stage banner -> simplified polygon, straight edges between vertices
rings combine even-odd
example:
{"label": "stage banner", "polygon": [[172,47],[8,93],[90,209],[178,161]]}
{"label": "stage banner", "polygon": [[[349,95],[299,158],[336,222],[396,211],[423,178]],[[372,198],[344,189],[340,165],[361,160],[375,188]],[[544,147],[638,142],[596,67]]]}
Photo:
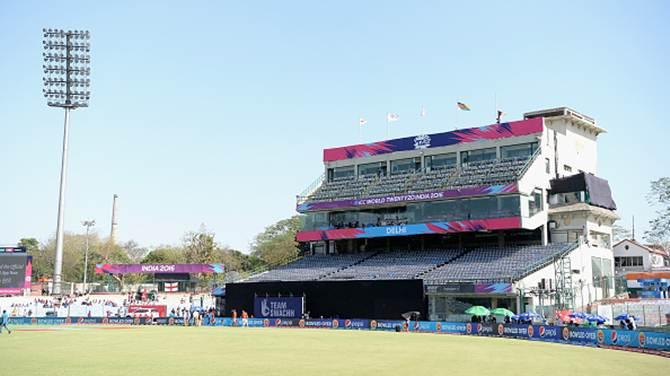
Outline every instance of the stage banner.
{"label": "stage banner", "polygon": [[225,268],[223,264],[96,264],[95,270],[96,274],[101,274],[105,273],[112,274],[141,273],[155,273],[172,274],[177,273],[181,274],[186,273],[223,273]]}
{"label": "stage banner", "polygon": [[304,297],[257,297],[254,298],[254,316],[257,318],[299,318],[303,315],[304,301]]}

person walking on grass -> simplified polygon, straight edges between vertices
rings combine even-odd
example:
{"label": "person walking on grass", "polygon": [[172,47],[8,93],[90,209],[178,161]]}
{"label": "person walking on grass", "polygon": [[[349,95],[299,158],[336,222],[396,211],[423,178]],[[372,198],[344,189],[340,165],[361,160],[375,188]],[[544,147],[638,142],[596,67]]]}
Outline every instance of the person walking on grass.
{"label": "person walking on grass", "polygon": [[3,310],[2,315],[0,319],[0,334],[2,333],[2,329],[4,328],[7,329],[9,335],[10,333],[11,335],[11,330],[9,329],[7,325],[9,321],[9,315],[6,310]]}

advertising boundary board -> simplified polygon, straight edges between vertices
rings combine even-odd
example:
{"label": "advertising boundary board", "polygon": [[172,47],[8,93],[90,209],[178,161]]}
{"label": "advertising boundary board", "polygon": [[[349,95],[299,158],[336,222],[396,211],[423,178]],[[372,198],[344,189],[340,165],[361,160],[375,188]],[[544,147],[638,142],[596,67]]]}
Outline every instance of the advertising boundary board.
{"label": "advertising boundary board", "polygon": [[[637,331],[566,326],[482,323],[422,321],[410,321],[407,329],[407,321],[395,320],[336,319],[319,319],[249,318],[247,327],[303,328],[355,330],[395,331],[398,326],[404,331],[449,334],[491,336],[590,346],[610,346],[665,351],[670,351],[670,333],[646,331]],[[141,318],[57,317],[11,317],[8,325],[170,325],[184,325],[183,318],[164,317],[153,320]],[[213,324],[204,319],[203,326],[242,327],[242,320],[218,317]]]}

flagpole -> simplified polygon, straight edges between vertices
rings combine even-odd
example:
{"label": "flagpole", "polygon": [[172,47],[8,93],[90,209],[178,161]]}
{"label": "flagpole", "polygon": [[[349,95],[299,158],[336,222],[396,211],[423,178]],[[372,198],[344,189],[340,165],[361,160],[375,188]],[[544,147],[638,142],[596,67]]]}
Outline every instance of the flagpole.
{"label": "flagpole", "polygon": [[389,115],[387,115],[387,119],[386,124],[387,122],[387,127],[386,138],[387,140],[390,139],[390,126]]}

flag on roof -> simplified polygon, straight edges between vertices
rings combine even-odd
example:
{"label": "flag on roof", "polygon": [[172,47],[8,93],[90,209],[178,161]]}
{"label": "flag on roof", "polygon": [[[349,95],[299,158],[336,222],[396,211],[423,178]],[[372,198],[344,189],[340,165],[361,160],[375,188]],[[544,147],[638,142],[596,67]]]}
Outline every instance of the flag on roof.
{"label": "flag on roof", "polygon": [[501,123],[501,118],[506,114],[503,111],[499,110],[497,110],[496,124],[497,123]]}
{"label": "flag on roof", "polygon": [[360,119],[359,117],[359,125],[362,126],[366,124],[367,124],[367,120],[366,119],[361,117]]}
{"label": "flag on roof", "polygon": [[457,102],[457,104],[458,108],[464,111],[470,111],[470,109],[468,105],[462,102]]}
{"label": "flag on roof", "polygon": [[393,122],[399,120],[399,115],[395,113],[387,113],[387,122]]}

